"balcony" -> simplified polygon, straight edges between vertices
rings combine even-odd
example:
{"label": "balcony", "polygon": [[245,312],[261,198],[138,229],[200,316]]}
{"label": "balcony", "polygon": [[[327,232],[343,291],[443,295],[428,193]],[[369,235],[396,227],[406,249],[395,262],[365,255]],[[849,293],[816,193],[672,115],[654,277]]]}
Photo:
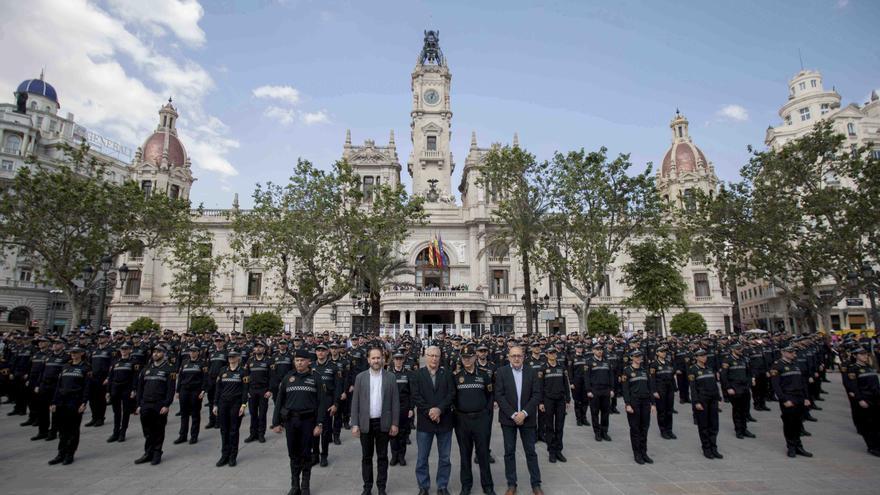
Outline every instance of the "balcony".
{"label": "balcony", "polygon": [[506,264],[510,262],[510,257],[508,256],[489,256],[487,261],[491,264]]}
{"label": "balcony", "polygon": [[7,287],[29,289],[51,289],[52,287],[48,285],[39,283],[32,281],[28,281],[18,280],[10,277],[6,277],[5,280],[4,286]]}
{"label": "balcony", "polygon": [[448,290],[428,291],[408,290],[410,291],[391,291],[385,292],[382,296],[382,304],[424,304],[447,303],[459,304],[474,303],[485,305],[486,301],[486,295],[481,291]]}
{"label": "balcony", "polygon": [[262,299],[262,295],[261,294],[257,294],[253,295],[252,294],[248,294],[246,297],[246,301],[258,301]]}
{"label": "balcony", "polygon": [[19,156],[20,154],[20,148],[8,147],[3,147],[1,151],[5,154],[7,154]]}
{"label": "balcony", "polygon": [[700,302],[707,302],[712,300],[712,296],[711,295],[709,296],[695,296],[695,301]]}
{"label": "balcony", "polygon": [[421,155],[422,160],[423,159],[430,159],[434,160],[443,158],[442,157],[442,153],[440,151],[434,150],[424,150]]}
{"label": "balcony", "polygon": [[490,300],[499,301],[510,301],[515,302],[518,300],[515,294],[510,293],[506,294],[490,294]]}

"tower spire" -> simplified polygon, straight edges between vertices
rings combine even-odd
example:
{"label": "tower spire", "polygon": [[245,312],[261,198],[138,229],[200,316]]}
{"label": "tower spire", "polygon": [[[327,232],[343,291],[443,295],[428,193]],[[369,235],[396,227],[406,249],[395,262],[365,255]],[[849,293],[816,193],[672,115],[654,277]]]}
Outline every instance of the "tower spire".
{"label": "tower spire", "polygon": [[351,146],[351,133],[350,129],[347,129],[346,131],[345,146]]}
{"label": "tower spire", "polygon": [[390,147],[395,147],[395,140],[393,128],[391,131],[390,129],[389,146]]}
{"label": "tower spire", "polygon": [[513,138],[513,147],[519,147],[519,141],[518,134],[519,133],[515,132]]}
{"label": "tower spire", "polygon": [[477,140],[475,131],[472,131],[471,141],[470,146],[471,149],[476,149],[477,147]]}

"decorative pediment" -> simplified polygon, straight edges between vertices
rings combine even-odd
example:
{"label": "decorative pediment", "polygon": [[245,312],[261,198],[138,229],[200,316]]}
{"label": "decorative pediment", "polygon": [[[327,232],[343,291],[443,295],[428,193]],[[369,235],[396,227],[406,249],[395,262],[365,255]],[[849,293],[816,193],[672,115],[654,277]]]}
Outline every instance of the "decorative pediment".
{"label": "decorative pediment", "polygon": [[440,133],[443,129],[438,125],[435,123],[431,122],[426,125],[421,127],[422,132],[433,132]]}
{"label": "decorative pediment", "polygon": [[359,164],[365,164],[369,165],[374,164],[383,164],[392,160],[380,150],[373,148],[366,148],[355,151],[350,155],[349,162],[356,165]]}

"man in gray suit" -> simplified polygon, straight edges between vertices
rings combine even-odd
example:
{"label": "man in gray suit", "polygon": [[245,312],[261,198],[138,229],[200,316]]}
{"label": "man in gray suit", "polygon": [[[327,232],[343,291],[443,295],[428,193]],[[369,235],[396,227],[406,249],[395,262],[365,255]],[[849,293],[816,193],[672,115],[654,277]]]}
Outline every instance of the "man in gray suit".
{"label": "man in gray suit", "polygon": [[364,484],[362,495],[371,495],[373,480],[372,458],[375,451],[377,458],[377,471],[376,484],[379,495],[385,495],[388,466],[388,446],[390,437],[396,436],[399,428],[399,395],[395,375],[391,372],[383,369],[385,355],[380,347],[369,348],[367,355],[369,368],[356,376],[351,401],[351,430],[354,437],[359,437],[362,448],[362,476]]}

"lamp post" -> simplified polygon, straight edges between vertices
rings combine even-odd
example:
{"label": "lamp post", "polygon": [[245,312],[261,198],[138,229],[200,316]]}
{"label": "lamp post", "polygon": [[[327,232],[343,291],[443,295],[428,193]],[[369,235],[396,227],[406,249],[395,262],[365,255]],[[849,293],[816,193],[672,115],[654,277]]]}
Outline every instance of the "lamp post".
{"label": "lamp post", "polygon": [[243,321],[245,313],[244,309],[238,310],[237,306],[233,306],[232,310],[227,309],[225,313],[227,318],[228,319],[232,320],[233,324],[232,333],[235,333],[236,328],[236,324],[241,321]]}
{"label": "lamp post", "polygon": [[361,293],[363,294],[352,293],[351,295],[353,308],[361,310],[362,319],[360,332],[363,334],[366,333],[367,319],[371,313],[371,303],[368,292]]}
{"label": "lamp post", "polygon": [[861,273],[851,272],[847,275],[850,283],[854,289],[858,288],[859,274],[865,284],[865,288],[870,301],[870,314],[872,323],[874,327],[875,331],[880,330],[880,315],[877,310],[876,305],[876,300],[878,284],[878,272],[874,270],[870,263],[866,262],[862,263]]}
{"label": "lamp post", "polygon": [[[96,323],[93,327],[96,331],[101,331],[103,325],[106,295],[108,278],[108,274],[115,271],[119,273],[119,279],[123,288],[129,274],[129,269],[125,263],[118,268],[112,269],[113,257],[109,254],[101,257],[99,269],[101,273],[98,288],[99,294]],[[86,278],[90,278],[95,272],[95,268],[91,266],[87,266],[83,271]]]}
{"label": "lamp post", "polygon": [[55,310],[56,301],[58,295],[63,293],[63,291],[59,289],[53,289],[49,291],[50,296],[51,295],[46,327],[45,331],[47,332],[52,330],[54,328]]}
{"label": "lamp post", "polygon": [[186,330],[189,334],[191,323],[191,309],[192,301],[193,285],[197,282],[198,278],[197,274],[192,274],[190,278],[189,292],[187,300],[187,321]]}
{"label": "lamp post", "polygon": [[[537,334],[538,332],[538,312],[549,307],[550,296],[546,294],[542,299],[538,299],[538,293],[537,289],[533,289],[531,294],[532,298],[531,312],[534,320],[534,329]],[[524,307],[526,306],[525,294],[521,297]]]}

